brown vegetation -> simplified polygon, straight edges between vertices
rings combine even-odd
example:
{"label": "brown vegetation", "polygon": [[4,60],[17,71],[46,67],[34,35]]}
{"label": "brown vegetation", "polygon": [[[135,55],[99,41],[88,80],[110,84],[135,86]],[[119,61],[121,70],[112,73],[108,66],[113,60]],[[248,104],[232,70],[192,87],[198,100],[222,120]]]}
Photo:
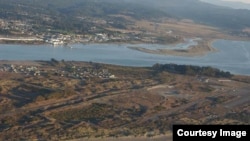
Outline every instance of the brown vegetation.
{"label": "brown vegetation", "polygon": [[[96,138],[102,138],[113,139],[126,137],[137,140],[154,136],[155,138],[160,137],[159,140],[169,139],[169,132],[171,132],[172,124],[180,123],[191,124],[210,124],[214,123],[227,124],[249,124],[248,116],[249,114],[249,77],[235,76],[231,78],[219,78],[202,75],[187,75],[171,73],[164,70],[156,71],[151,68],[138,68],[117,66],[82,62],[71,62],[59,61],[54,64],[51,62],[43,62],[29,63],[32,65],[36,64],[42,70],[46,70],[40,76],[26,75],[21,73],[17,74],[13,72],[0,72],[0,114],[0,136],[1,140],[31,140],[35,139],[46,140],[62,140]],[[50,72],[50,70],[65,70],[65,73],[69,72],[73,73],[77,70],[69,70],[66,66],[73,66],[83,68],[106,70],[115,75],[115,78],[102,78],[93,75],[87,78],[75,77],[68,75],[63,76]],[[219,82],[218,79],[229,79],[232,81],[226,82]]]}

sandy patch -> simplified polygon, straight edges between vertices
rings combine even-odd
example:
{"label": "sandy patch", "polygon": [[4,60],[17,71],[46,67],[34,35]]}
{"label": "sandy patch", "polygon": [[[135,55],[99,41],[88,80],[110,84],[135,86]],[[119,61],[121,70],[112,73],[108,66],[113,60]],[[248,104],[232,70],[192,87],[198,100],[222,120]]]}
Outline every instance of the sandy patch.
{"label": "sandy patch", "polygon": [[128,48],[143,52],[148,53],[155,54],[166,55],[183,56],[191,56],[189,57],[196,56],[202,56],[208,54],[206,53],[215,52],[216,50],[216,49],[212,47],[212,44],[213,40],[201,40],[203,41],[198,41],[198,45],[194,46],[191,46],[187,49],[174,49],[176,50],[170,49],[158,49],[154,50],[148,49],[141,47],[130,47]]}

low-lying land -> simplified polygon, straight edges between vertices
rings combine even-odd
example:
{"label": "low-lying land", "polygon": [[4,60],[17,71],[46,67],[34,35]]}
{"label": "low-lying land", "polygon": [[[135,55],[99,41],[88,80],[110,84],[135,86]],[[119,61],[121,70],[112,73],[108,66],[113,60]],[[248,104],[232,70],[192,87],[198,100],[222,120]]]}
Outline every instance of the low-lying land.
{"label": "low-lying land", "polygon": [[192,56],[190,57],[196,56],[200,56],[205,55],[210,52],[214,52],[217,50],[211,45],[212,43],[212,41],[199,41],[197,45],[191,46],[190,46],[186,49],[172,49],[168,48],[162,49],[149,49],[141,47],[130,47],[128,48],[143,52],[147,53],[156,54],[165,55],[182,56]]}
{"label": "low-lying land", "polygon": [[80,62],[72,61],[68,62],[51,59],[51,61],[33,61],[29,62],[15,61],[1,61],[0,68],[0,140],[101,140],[161,140],[171,140],[171,130],[173,124],[249,124],[250,77],[246,76],[238,76],[209,67],[200,67],[168,64],[164,65],[158,64],[147,68],[118,66],[88,62]]}

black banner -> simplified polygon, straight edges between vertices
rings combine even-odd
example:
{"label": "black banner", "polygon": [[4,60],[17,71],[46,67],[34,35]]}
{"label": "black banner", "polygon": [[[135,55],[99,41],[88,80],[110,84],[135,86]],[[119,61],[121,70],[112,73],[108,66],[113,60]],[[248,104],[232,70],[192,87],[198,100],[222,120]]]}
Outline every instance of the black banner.
{"label": "black banner", "polygon": [[229,141],[250,141],[250,125],[173,125],[173,141],[189,141],[197,139],[203,141],[224,141],[222,140]]}

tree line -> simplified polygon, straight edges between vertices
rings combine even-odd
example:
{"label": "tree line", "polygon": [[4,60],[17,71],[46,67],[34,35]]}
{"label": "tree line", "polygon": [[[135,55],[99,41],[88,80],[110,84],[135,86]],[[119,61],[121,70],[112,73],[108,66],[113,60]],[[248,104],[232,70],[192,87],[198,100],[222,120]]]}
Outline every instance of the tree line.
{"label": "tree line", "polygon": [[158,64],[158,63],[154,65],[153,64],[152,69],[156,72],[161,72],[166,71],[172,73],[187,75],[200,75],[214,77],[222,77],[229,78],[233,76],[230,72],[226,71],[227,72],[223,71],[219,70],[219,69],[208,66],[204,67],[188,65],[184,65],[170,64]]}

